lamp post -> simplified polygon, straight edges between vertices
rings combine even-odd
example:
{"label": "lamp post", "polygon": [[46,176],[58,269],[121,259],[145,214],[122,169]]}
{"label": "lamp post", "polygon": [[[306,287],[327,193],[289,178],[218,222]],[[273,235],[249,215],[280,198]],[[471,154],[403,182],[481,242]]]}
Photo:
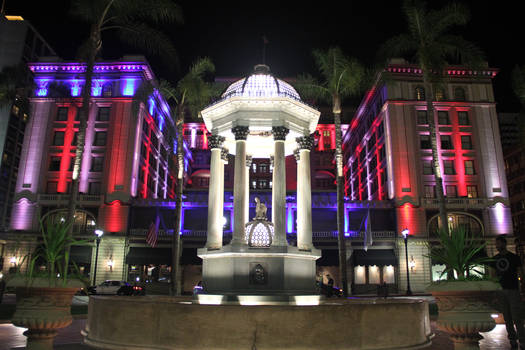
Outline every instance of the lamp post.
{"label": "lamp post", "polygon": [[406,295],[412,295],[411,287],[410,286],[409,271],[408,252],[408,242],[409,230],[408,228],[404,228],[401,232],[404,238],[405,249],[406,265],[407,284],[407,288]]}
{"label": "lamp post", "polygon": [[95,231],[96,239],[96,253],[94,269],[93,278],[93,284],[91,285],[96,285],[96,276],[98,260],[99,248],[100,243],[102,236],[104,232],[100,229],[96,229]]}

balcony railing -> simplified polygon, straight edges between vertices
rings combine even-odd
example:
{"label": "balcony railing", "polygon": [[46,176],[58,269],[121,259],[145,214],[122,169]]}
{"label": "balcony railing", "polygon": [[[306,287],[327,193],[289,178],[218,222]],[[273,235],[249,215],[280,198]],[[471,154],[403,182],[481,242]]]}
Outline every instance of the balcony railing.
{"label": "balcony railing", "polygon": [[[482,207],[487,206],[488,202],[485,198],[445,198],[446,206],[450,208],[455,208],[476,207]],[[438,207],[439,203],[438,199],[434,198],[426,198],[421,198],[421,202],[424,206],[429,207]]]}
{"label": "balcony railing", "polygon": [[[67,202],[69,199],[69,194],[39,194],[37,199],[41,202]],[[81,202],[89,202],[93,203],[102,201],[102,195],[80,194],[77,199]]]}

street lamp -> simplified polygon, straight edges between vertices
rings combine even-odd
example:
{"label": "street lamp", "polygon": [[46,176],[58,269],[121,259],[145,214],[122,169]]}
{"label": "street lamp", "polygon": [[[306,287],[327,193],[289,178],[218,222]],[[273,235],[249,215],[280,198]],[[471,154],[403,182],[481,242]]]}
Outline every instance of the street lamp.
{"label": "street lamp", "polygon": [[407,286],[407,290],[406,295],[412,295],[411,287],[410,286],[409,271],[408,252],[408,247],[407,243],[409,234],[409,230],[408,228],[404,228],[401,232],[404,238],[405,249],[406,263]]}
{"label": "street lamp", "polygon": [[93,278],[93,284],[91,285],[96,285],[96,276],[98,260],[99,248],[100,243],[102,236],[104,232],[100,229],[96,229],[95,231],[96,239],[96,253],[94,269]]}

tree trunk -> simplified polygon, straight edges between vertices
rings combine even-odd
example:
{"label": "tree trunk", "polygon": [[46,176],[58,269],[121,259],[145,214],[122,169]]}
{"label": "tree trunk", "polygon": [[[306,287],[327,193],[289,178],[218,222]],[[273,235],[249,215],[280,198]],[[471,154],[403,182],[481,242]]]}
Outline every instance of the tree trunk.
{"label": "tree trunk", "polygon": [[439,219],[441,222],[441,229],[445,230],[449,234],[448,224],[444,192],[443,189],[443,181],[439,158],[437,142],[438,134],[435,121],[435,111],[433,105],[434,97],[434,93],[432,85],[425,73],[423,73],[423,80],[425,91],[425,96],[427,107],[427,117],[429,125],[433,167],[436,183],[436,195],[439,207]]}
{"label": "tree trunk", "polygon": [[74,225],[74,215],[76,210],[79,185],[79,180],[83,155],[85,146],[85,137],[90,108],[94,61],[100,49],[100,32],[97,26],[93,25],[91,29],[91,33],[89,41],[89,53],[87,58],[85,76],[85,82],[82,94],[82,105],[79,111],[79,130],[77,136],[76,150],[72,175],[72,180],[69,197],[67,219],[70,226],[68,232],[69,236],[72,236]]}
{"label": "tree trunk", "polygon": [[334,96],[333,110],[336,138],[336,148],[335,152],[336,164],[337,196],[337,221],[338,239],[339,261],[339,270],[344,297],[348,297],[348,286],[346,258],[346,245],[344,233],[344,190],[345,182],[343,170],[342,143],[341,112],[340,100],[339,96]]}
{"label": "tree trunk", "polygon": [[177,142],[177,153],[176,151],[177,165],[176,199],[175,218],[175,226],[172,239],[172,266],[171,273],[170,296],[181,295],[180,266],[180,256],[181,248],[180,231],[181,223],[182,203],[183,187],[184,171],[183,126],[183,110],[181,107],[177,116],[176,124]]}

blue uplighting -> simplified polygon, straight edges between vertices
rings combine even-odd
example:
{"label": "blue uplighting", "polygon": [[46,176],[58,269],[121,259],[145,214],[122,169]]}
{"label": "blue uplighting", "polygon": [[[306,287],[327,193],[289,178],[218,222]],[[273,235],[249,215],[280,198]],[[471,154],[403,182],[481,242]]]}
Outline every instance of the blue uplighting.
{"label": "blue uplighting", "polygon": [[122,82],[122,95],[125,96],[134,96],[137,84],[139,80],[134,78],[124,78]]}

